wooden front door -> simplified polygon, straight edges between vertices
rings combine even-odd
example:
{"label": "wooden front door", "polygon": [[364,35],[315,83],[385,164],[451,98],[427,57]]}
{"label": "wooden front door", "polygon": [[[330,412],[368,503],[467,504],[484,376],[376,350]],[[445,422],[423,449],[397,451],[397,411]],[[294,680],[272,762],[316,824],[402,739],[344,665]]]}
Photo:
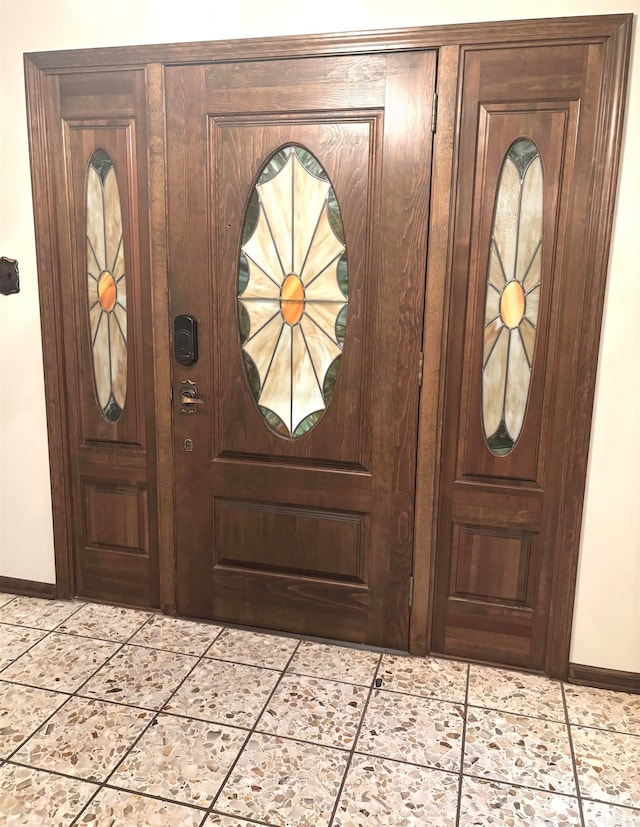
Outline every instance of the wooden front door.
{"label": "wooden front door", "polygon": [[[432,135],[430,126],[436,62],[432,51],[403,54],[296,59],[166,69],[169,260],[172,317],[188,314],[197,322],[198,358],[191,366],[174,361],[174,450],[176,481],[177,609],[178,613],[407,649],[408,639],[419,361],[424,293],[427,218]],[[201,403],[184,403],[184,392],[196,394]]]}

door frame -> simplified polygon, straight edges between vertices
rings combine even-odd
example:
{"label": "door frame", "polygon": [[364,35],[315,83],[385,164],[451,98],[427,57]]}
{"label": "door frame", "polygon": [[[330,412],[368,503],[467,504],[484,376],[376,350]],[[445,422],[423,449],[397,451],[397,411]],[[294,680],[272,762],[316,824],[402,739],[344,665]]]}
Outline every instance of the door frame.
{"label": "door frame", "polygon": [[147,83],[149,202],[148,227],[154,283],[151,297],[156,407],[155,427],[161,607],[167,614],[175,613],[174,481],[172,457],[173,415],[165,201],[164,68],[166,64],[231,62],[292,57],[368,54],[424,49],[438,49],[438,118],[434,136],[423,342],[423,370],[419,419],[414,538],[414,594],[410,624],[410,652],[426,655],[430,646],[434,580],[436,519],[445,381],[443,368],[446,351],[452,237],[460,97],[459,80],[465,52],[480,44],[506,48],[511,44],[559,44],[577,41],[599,44],[603,55],[598,138],[594,153],[593,199],[587,216],[590,244],[585,254],[592,290],[582,298],[582,325],[576,336],[575,369],[572,386],[562,389],[566,399],[579,398],[584,404],[572,409],[563,478],[563,498],[555,545],[565,551],[555,559],[546,664],[546,674],[564,679],[567,675],[590,431],[620,148],[633,14],[454,25],[354,33],[30,53],[24,56],[40,304],[51,483],[57,596],[63,598],[74,596],[70,447],[66,411],[73,400],[66,399],[62,312],[56,289],[59,253],[56,231],[56,211],[64,208],[64,200],[53,190],[52,161],[48,154],[51,102],[56,100],[58,76],[72,72],[145,68]]}

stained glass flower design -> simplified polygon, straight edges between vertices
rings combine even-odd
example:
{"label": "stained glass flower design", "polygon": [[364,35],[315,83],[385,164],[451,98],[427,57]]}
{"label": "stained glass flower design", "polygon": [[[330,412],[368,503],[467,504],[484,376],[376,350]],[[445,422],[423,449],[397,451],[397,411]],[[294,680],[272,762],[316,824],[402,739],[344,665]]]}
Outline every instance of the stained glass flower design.
{"label": "stained glass flower design", "polygon": [[347,321],[348,283],[346,248],[341,214],[335,194],[327,175],[314,155],[299,145],[289,145],[272,156],[261,171],[245,213],[238,279],[238,304],[240,335],[248,381],[258,407],[269,426],[283,437],[298,438],[313,428],[322,416],[332,395],[339,369]]}
{"label": "stained glass flower design", "polygon": [[96,394],[101,413],[109,422],[117,422],[125,406],[127,371],[127,313],[125,263],[120,199],[116,173],[111,160],[105,150],[97,149],[91,156],[88,167],[86,201],[86,246],[89,323]]}
{"label": "stained glass flower design", "polygon": [[483,425],[486,442],[493,454],[504,456],[512,451],[520,435],[526,410],[535,347],[540,298],[543,212],[543,177],[541,160],[537,146],[530,139],[520,138],[511,145],[502,166],[496,199],[488,268],[485,307],[482,394]]}

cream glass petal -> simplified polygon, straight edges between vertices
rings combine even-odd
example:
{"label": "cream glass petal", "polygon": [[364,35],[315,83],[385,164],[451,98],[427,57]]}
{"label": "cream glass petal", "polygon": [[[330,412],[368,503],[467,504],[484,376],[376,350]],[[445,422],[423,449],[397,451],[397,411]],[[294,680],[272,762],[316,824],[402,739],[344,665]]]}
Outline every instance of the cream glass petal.
{"label": "cream glass petal", "polygon": [[96,333],[98,324],[103,311],[100,304],[96,299],[95,302],[89,311],[89,322],[91,341],[93,343]]}
{"label": "cream glass petal", "polygon": [[498,254],[495,239],[492,240],[488,274],[488,280],[500,293],[505,286],[506,281]]}
{"label": "cream glass petal", "polygon": [[127,363],[127,352],[126,343],[123,337],[114,314],[110,313],[108,316],[110,331],[111,363],[111,380],[112,392],[115,400],[121,409],[124,409],[126,395]]}
{"label": "cream glass petal", "polygon": [[241,296],[244,299],[260,299],[279,300],[280,296],[280,286],[267,274],[262,270],[248,258],[249,279],[246,287]]}
{"label": "cream glass petal", "polygon": [[537,286],[525,295],[525,316],[532,324],[535,328],[538,319],[540,296],[540,287]]}
{"label": "cream glass petal", "polygon": [[485,307],[485,324],[489,323],[497,317],[500,313],[500,303],[501,293],[496,290],[489,284],[487,287],[487,293]]}
{"label": "cream glass petal", "polygon": [[305,168],[294,153],[295,174],[294,179],[294,224],[295,230],[293,235],[294,247],[294,264],[293,271],[299,274],[302,268],[309,249],[321,214],[325,209],[327,194],[331,184],[315,177]]}
{"label": "cream glass petal", "polygon": [[107,268],[105,253],[105,239],[102,186],[100,176],[91,163],[88,168],[87,183],[87,270],[97,276]]}
{"label": "cream glass petal", "polygon": [[282,332],[258,400],[259,404],[271,410],[279,416],[291,433],[293,429],[291,425],[292,419],[292,368],[291,360],[292,354],[292,340],[294,328],[284,325]]}
{"label": "cream glass petal", "polygon": [[515,267],[520,191],[520,178],[516,165],[507,157],[504,163],[500,179],[495,212],[493,235],[497,245],[507,281],[513,278]]}
{"label": "cream glass petal", "polygon": [[326,333],[305,314],[301,319],[300,324],[316,375],[321,388],[323,386],[326,373],[330,365],[342,352],[340,348],[335,342],[333,338],[329,338]]}
{"label": "cream glass petal", "polygon": [[540,243],[535,251],[532,259],[529,264],[522,282],[525,292],[530,290],[540,283],[541,275],[542,247]]}
{"label": "cream glass petal", "polygon": [[100,408],[104,411],[111,395],[111,379],[109,345],[109,314],[103,312],[97,326],[93,348],[93,362],[97,396]]}
{"label": "cream glass petal", "polygon": [[113,315],[119,328],[121,337],[124,339],[125,345],[127,338],[127,315],[124,309],[117,304],[116,304],[113,310],[111,315]]}
{"label": "cream glass petal", "polygon": [[338,345],[335,330],[335,326],[337,317],[345,303],[329,302],[331,303],[307,303],[305,311],[309,318],[333,341]]}
{"label": "cream glass petal", "polygon": [[118,248],[121,247],[122,229],[121,209],[118,186],[115,170],[111,168],[107,173],[104,183],[104,208],[106,249],[105,253],[106,269],[113,273],[118,252]]}
{"label": "cream glass petal", "polygon": [[507,356],[508,351],[509,337],[507,329],[503,327],[483,373],[483,421],[485,434],[488,438],[495,433],[502,419]]}
{"label": "cream glass petal", "polygon": [[250,277],[247,289],[251,288],[251,281],[252,275],[251,262],[253,262],[279,285],[289,273],[284,271],[283,266],[278,257],[277,251],[261,203],[259,214],[258,223],[250,239],[243,245],[242,249],[250,264]]}
{"label": "cream glass petal", "polygon": [[293,348],[292,374],[293,382],[292,411],[291,432],[293,432],[301,421],[311,413],[324,410],[325,404],[320,385],[324,378],[324,374],[317,376],[312,363],[300,326],[296,325],[292,328]]}
{"label": "cream glass petal", "polygon": [[261,386],[265,381],[274,352],[278,346],[284,324],[285,324],[279,312],[272,320],[244,344],[243,348],[248,354],[256,365],[260,379]]}
{"label": "cream glass petal", "polygon": [[500,317],[488,324],[485,327],[484,335],[483,358],[483,365],[486,365],[487,361],[490,357],[496,341],[501,331],[504,326]]}
{"label": "cream glass petal", "polygon": [[528,166],[522,186],[518,240],[516,278],[521,281],[526,275],[541,238],[542,229],[543,194],[542,167],[539,155]]}
{"label": "cream glass petal", "polygon": [[115,258],[112,262],[113,268],[111,271],[114,278],[117,281],[123,282],[122,278],[125,272],[124,245],[121,239],[117,247]]}
{"label": "cream glass petal", "polygon": [[305,297],[308,302],[314,302],[318,301],[345,302],[345,297],[340,288],[337,277],[339,260],[340,260],[341,253],[305,287]]}
{"label": "cream glass petal", "polygon": [[250,322],[250,327],[249,334],[247,338],[250,339],[254,336],[270,321],[275,317],[280,317],[281,321],[280,304],[278,301],[261,301],[257,300],[243,301],[241,298],[242,305],[246,309]]}
{"label": "cream glass petal", "polygon": [[536,328],[528,322],[525,317],[520,325],[519,329],[522,340],[528,360],[529,366],[531,367],[533,363],[534,350],[536,335]]}
{"label": "cream glass petal", "polygon": [[127,305],[126,278],[123,274],[118,281],[116,279],[116,285],[117,295],[116,297],[117,305],[120,305],[122,309],[126,311]]}
{"label": "cream glass petal", "polygon": [[292,252],[293,210],[292,200],[293,186],[294,162],[290,156],[285,165],[276,175],[267,182],[257,187],[260,198],[261,212],[268,224],[285,275],[291,273],[293,268]]}
{"label": "cream glass petal", "polygon": [[526,407],[531,373],[528,364],[518,329],[514,329],[509,333],[511,338],[507,372],[507,380],[505,400],[505,421],[507,429],[515,443],[520,435]]}
{"label": "cream glass petal", "polygon": [[337,261],[344,251],[345,247],[336,236],[331,227],[326,207],[321,213],[300,276],[305,287],[332,262]]}

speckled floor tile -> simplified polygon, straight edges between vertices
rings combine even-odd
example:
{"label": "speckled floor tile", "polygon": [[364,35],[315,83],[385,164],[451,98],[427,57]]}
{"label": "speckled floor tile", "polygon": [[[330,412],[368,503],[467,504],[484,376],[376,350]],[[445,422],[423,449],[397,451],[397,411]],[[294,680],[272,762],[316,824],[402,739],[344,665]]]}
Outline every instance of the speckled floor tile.
{"label": "speckled floor tile", "polygon": [[552,792],[561,792],[576,795],[567,728],[561,723],[471,707],[467,713],[464,769],[467,774],[538,788]]}
{"label": "speckled floor tile", "polygon": [[257,730],[327,745],[350,748],[353,744],[369,690],[365,687],[310,677],[285,674],[257,725]]}
{"label": "speckled floor tile", "polygon": [[81,695],[158,710],[165,702],[198,660],[194,657],[165,651],[128,645],[122,648],[81,690]]}
{"label": "speckled floor tile", "polygon": [[67,827],[98,787],[90,782],[55,775],[25,767],[6,764],[0,768],[0,812],[4,824],[13,827]]}
{"label": "speckled floor tile", "polygon": [[181,805],[145,797],[122,791],[104,788],[96,797],[74,825],[96,827],[199,827],[203,817],[203,811]]}
{"label": "speckled floor tile", "polygon": [[347,752],[256,733],[249,740],[230,778],[216,801],[216,809],[223,812],[260,820],[282,827],[327,827],[346,767]]}
{"label": "speckled floor tile", "polygon": [[473,706],[479,706],[522,715],[533,716],[564,722],[565,717],[561,686],[559,682],[540,676],[476,665],[470,666],[468,703]]}
{"label": "speckled floor tile", "polygon": [[465,700],[468,664],[444,659],[409,657],[384,655],[377,675],[382,681],[381,688],[386,689],[463,704]]}
{"label": "speckled floor tile", "polygon": [[2,679],[65,692],[74,692],[119,648],[119,644],[111,642],[77,637],[55,633],[48,635],[1,672]]}
{"label": "speckled floor tile", "polygon": [[630,809],[598,802],[594,802],[583,799],[582,803],[585,827],[640,827],[640,809]]}
{"label": "speckled floor tile", "polygon": [[0,608],[0,622],[28,626],[48,630],[53,630],[63,621],[68,618],[81,607],[84,603],[72,601],[59,601],[40,598],[18,596],[13,600]]}
{"label": "speckled floor tile", "polygon": [[253,727],[281,674],[276,671],[221,661],[205,660],[200,662],[193,672],[166,705],[165,711],[205,720],[245,727]]}
{"label": "speckled floor tile", "polygon": [[246,731],[211,723],[160,714],[133,749],[123,760],[110,780],[110,784],[139,792],[155,795],[188,804],[208,806],[218,791],[247,737]]}
{"label": "speckled floor tile", "polygon": [[284,669],[297,645],[297,640],[278,636],[235,629],[225,629],[214,642],[205,654],[208,657],[245,664],[280,670]]}
{"label": "speckled floor tile", "polygon": [[311,641],[301,641],[287,672],[364,685],[371,686],[380,657],[379,653],[342,646],[318,643]]}
{"label": "speckled floor tile", "polygon": [[211,644],[221,631],[221,627],[214,625],[189,621],[178,618],[159,615],[154,615],[133,637],[129,643],[198,656],[202,655]]}
{"label": "speckled floor tile", "polygon": [[0,670],[11,663],[33,645],[44,637],[48,633],[44,630],[34,629],[23,626],[0,624]]}
{"label": "speckled floor tile", "polygon": [[578,798],[465,777],[463,781],[459,827],[524,827],[581,827]]}
{"label": "speckled floor tile", "polygon": [[0,681],[0,757],[7,757],[25,741],[40,725],[68,699],[68,695],[22,685]]}
{"label": "speckled floor tile", "polygon": [[594,729],[571,727],[578,779],[581,795],[598,800],[640,808],[640,736],[629,735]]}
{"label": "speckled floor tile", "polygon": [[127,641],[142,625],[152,614],[148,612],[106,605],[87,604],[59,626],[56,631],[65,633],[121,642]]}
{"label": "speckled floor tile", "polygon": [[94,781],[103,781],[151,718],[151,713],[145,710],[105,703],[101,701],[72,698],[13,756],[15,761],[47,770],[59,772]]}
{"label": "speckled floor tile", "polygon": [[234,816],[226,816],[213,813],[209,815],[204,827],[254,827],[254,824]]}
{"label": "speckled floor tile", "polygon": [[463,721],[463,707],[431,699],[380,690],[373,692],[356,745],[357,751],[403,761],[407,761],[440,769],[459,771]]}
{"label": "speckled floor tile", "polygon": [[455,827],[458,792],[458,775],[375,757],[356,755],[351,764],[333,823],[334,827],[369,827],[374,824],[389,827]]}
{"label": "speckled floor tile", "polygon": [[565,694],[569,719],[572,724],[640,735],[640,695],[588,687],[565,685]]}
{"label": "speckled floor tile", "polygon": [[0,607],[4,606],[16,597],[16,595],[2,592],[0,592]]}

